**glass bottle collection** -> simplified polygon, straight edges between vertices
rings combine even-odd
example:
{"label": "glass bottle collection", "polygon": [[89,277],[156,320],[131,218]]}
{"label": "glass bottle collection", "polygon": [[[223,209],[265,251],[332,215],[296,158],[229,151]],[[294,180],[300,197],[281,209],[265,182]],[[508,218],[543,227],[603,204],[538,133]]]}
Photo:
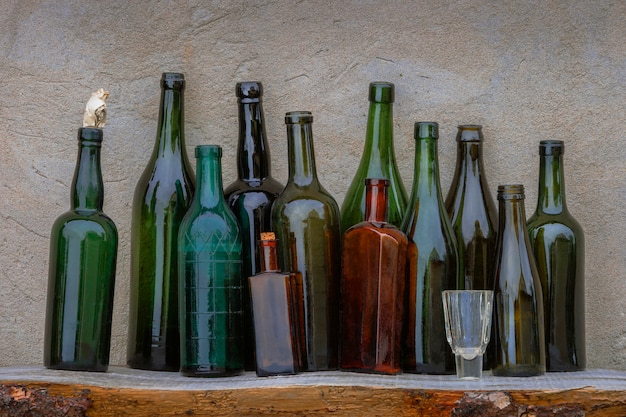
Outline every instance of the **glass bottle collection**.
{"label": "glass bottle collection", "polygon": [[[212,377],[235,375],[251,369],[261,376],[336,369],[383,374],[411,373],[454,374],[454,357],[447,344],[441,294],[446,289],[494,289],[493,333],[484,363],[497,376],[533,376],[549,371],[572,371],[585,369],[584,298],[584,238],[582,228],[567,211],[565,201],[562,141],[540,142],[539,196],[536,210],[526,224],[523,184],[498,185],[498,211],[490,194],[482,159],[482,131],[480,125],[460,125],[457,134],[457,160],[453,181],[444,203],[439,179],[438,124],[433,122],[415,122],[415,164],[411,196],[407,199],[394,156],[392,108],[394,84],[374,81],[369,87],[369,107],[364,153],[341,209],[320,183],[316,171],[311,112],[287,112],[288,180],[284,187],[272,178],[264,120],[261,82],[243,82],[236,85],[239,127],[236,181],[223,189],[220,145],[197,145],[195,178],[185,151],[183,108],[184,75],[164,72],[156,142],[151,158],[134,191],[131,234],[130,308],[127,363],[132,368],[180,372],[185,376]],[[72,210],[56,219],[51,232],[44,366],[55,369],[106,371],[108,366],[118,233],[112,220],[102,213],[103,186],[100,168],[101,128],[85,127],[79,130],[79,152],[72,188]]]}

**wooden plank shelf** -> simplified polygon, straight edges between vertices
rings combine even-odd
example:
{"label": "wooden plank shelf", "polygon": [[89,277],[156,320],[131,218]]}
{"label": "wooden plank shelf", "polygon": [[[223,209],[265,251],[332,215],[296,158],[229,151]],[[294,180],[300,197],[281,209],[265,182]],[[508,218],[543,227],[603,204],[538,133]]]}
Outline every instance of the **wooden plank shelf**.
{"label": "wooden plank shelf", "polygon": [[411,375],[385,376],[334,371],[329,372],[303,373],[295,376],[258,378],[253,372],[236,377],[207,379],[188,378],[175,373],[142,371],[112,366],[107,373],[94,373],[50,370],[37,366],[0,368],[0,417],[19,416],[116,416],[250,416],[269,415],[292,416],[423,416],[486,417],[497,416],[532,417],[557,416],[576,417],[583,416],[626,417],[626,372],[607,370],[590,370],[572,373],[550,373],[540,377],[522,378],[493,377],[487,372],[481,381],[461,381],[452,376]]}

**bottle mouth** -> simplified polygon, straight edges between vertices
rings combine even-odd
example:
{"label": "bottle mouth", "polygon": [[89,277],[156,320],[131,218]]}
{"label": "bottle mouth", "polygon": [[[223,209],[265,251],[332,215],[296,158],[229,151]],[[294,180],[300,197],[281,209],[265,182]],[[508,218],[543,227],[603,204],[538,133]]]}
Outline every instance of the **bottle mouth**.
{"label": "bottle mouth", "polygon": [[369,88],[369,102],[388,103],[393,103],[395,99],[395,87],[393,83],[384,81],[375,81],[370,83]]}
{"label": "bottle mouth", "polygon": [[182,90],[185,88],[185,81],[183,73],[169,72],[163,72],[161,80],[161,87],[165,89],[169,89]]}
{"label": "bottle mouth", "polygon": [[195,149],[195,158],[208,157],[215,157],[220,158],[222,155],[222,150],[221,146],[217,145],[198,145]]}
{"label": "bottle mouth", "polygon": [[438,129],[438,122],[416,122],[414,126],[414,138],[417,139],[429,139],[427,138],[437,139],[439,138]]}
{"label": "bottle mouth", "polygon": [[497,196],[498,200],[523,199],[525,199],[524,187],[523,184],[508,184],[506,185],[499,185],[497,191]]}
{"label": "bottle mouth", "polygon": [[552,155],[553,156],[558,156],[564,154],[564,142],[561,140],[541,140],[539,147],[539,155],[544,156]]}
{"label": "bottle mouth", "polygon": [[474,124],[468,124],[466,125],[459,125],[456,138],[457,142],[482,142],[483,138],[482,131],[482,125]]}
{"label": "bottle mouth", "polygon": [[103,131],[101,128],[89,127],[83,127],[78,129],[78,140],[84,143],[87,142],[100,146],[102,142],[103,138]]}
{"label": "bottle mouth", "polygon": [[313,123],[313,117],[311,111],[292,111],[286,113],[285,118],[285,124],[298,124]]}
{"label": "bottle mouth", "polygon": [[260,102],[263,94],[263,90],[262,83],[257,81],[247,81],[245,82],[238,82],[236,85],[236,96],[239,102],[244,103]]}

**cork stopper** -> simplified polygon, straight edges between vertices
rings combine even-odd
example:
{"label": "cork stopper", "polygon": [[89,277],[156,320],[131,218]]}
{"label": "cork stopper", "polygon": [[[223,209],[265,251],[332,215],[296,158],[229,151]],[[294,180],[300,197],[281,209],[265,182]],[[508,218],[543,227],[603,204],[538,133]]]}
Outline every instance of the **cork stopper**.
{"label": "cork stopper", "polygon": [[262,232],[260,235],[260,240],[275,240],[275,233],[273,232]]}

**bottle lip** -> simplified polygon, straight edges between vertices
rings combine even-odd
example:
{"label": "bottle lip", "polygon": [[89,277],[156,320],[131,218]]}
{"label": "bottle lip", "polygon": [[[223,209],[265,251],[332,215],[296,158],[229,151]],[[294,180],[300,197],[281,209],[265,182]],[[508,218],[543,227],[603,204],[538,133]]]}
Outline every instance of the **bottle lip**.
{"label": "bottle lip", "polygon": [[458,125],[458,129],[456,139],[457,142],[482,142],[483,138],[482,131],[482,125],[474,124],[467,124],[463,125]]}
{"label": "bottle lip", "polygon": [[298,124],[313,123],[313,117],[311,111],[292,111],[286,113],[285,118],[285,124]]}
{"label": "bottle lip", "polygon": [[395,99],[395,87],[393,83],[385,81],[374,81],[369,84],[369,102],[388,103],[393,103]]}
{"label": "bottle lip", "polygon": [[101,128],[89,127],[82,127],[78,129],[78,140],[84,142],[93,142],[97,144],[101,144],[103,137],[103,131]]}
{"label": "bottle lip", "polygon": [[503,185],[498,185],[497,192],[497,196],[498,200],[523,199],[525,199],[524,187],[523,184],[505,184]]}
{"label": "bottle lip", "polygon": [[185,86],[185,81],[183,73],[173,72],[163,72],[161,79],[161,88],[167,89],[184,90]]}
{"label": "bottle lip", "polygon": [[416,122],[414,126],[414,139],[428,139],[430,138],[435,139],[439,139],[438,128],[438,122]]}
{"label": "bottle lip", "polygon": [[383,178],[365,178],[364,182],[366,186],[381,186],[388,187],[390,184],[390,180]]}
{"label": "bottle lip", "polygon": [[195,149],[195,158],[206,157],[216,157],[220,158],[222,155],[222,150],[221,146],[217,145],[198,145]]}
{"label": "bottle lip", "polygon": [[560,140],[541,140],[539,147],[539,155],[543,156],[546,155],[552,155],[556,156],[564,154],[564,141]]}
{"label": "bottle lip", "polygon": [[236,82],[236,96],[239,102],[244,103],[260,102],[263,94],[263,87],[261,82],[255,81]]}

